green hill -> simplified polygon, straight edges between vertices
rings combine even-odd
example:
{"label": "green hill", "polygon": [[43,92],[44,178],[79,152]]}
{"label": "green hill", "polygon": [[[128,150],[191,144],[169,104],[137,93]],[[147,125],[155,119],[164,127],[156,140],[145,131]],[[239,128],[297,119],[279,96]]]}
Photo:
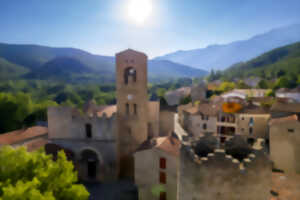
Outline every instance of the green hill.
{"label": "green hill", "polygon": [[256,76],[264,78],[271,79],[277,78],[284,75],[291,76],[296,76],[300,74],[300,42],[289,45],[279,48],[273,50],[263,54],[260,56],[247,62],[235,64],[226,70],[222,73],[223,78],[231,80],[235,78],[244,78],[252,76]]}
{"label": "green hill", "polygon": [[15,79],[27,73],[29,70],[23,67],[9,62],[5,59],[0,57],[0,80],[6,80]]}
{"label": "green hill", "polygon": [[[114,81],[115,65],[115,58],[111,56],[107,56],[95,55],[79,49],[69,48],[57,48],[35,45],[20,45],[0,43],[0,57],[13,64],[22,66],[28,70],[29,73],[19,78],[45,80],[54,80],[72,82],[90,82],[105,83]],[[152,82],[165,81],[170,79],[186,77],[191,78],[204,76],[208,73],[203,70],[192,68],[188,66],[168,61],[157,61],[149,60],[149,80]]]}

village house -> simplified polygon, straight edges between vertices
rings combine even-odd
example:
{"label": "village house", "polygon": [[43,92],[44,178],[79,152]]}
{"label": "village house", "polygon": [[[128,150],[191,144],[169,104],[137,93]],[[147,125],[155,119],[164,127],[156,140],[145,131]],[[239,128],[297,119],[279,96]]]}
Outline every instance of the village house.
{"label": "village house", "polygon": [[177,200],[177,173],[179,165],[179,157],[180,141],[176,138],[172,136],[168,136],[166,137],[159,137],[152,140],[147,141],[142,144],[134,155],[135,161],[135,183],[139,190],[139,199],[148,200],[158,199],[162,200],[173,199]]}
{"label": "village house", "polygon": [[261,97],[259,98],[265,97],[267,90],[265,89],[235,89],[221,95],[222,97],[226,99],[226,98],[237,97],[243,99],[249,98],[252,97]]}
{"label": "village house", "polygon": [[281,88],[280,89],[276,91],[276,97],[279,98],[289,98],[297,102],[300,102],[300,86],[297,86],[299,87],[293,89]]}
{"label": "village house", "polygon": [[[184,129],[191,135],[197,137],[203,136],[204,133],[211,133],[219,137],[222,144],[227,140],[235,135],[241,135],[248,139],[251,144],[254,138],[264,138],[268,141],[268,121],[270,117],[270,113],[268,109],[255,105],[250,102],[245,102],[244,100],[234,97],[236,98],[224,99],[215,103],[211,102],[205,103],[201,103],[197,105],[190,105],[192,104],[181,106],[180,111],[181,109],[181,123]],[[231,105],[240,105],[241,108],[233,112],[227,111],[223,109],[226,104]]]}
{"label": "village house", "polygon": [[298,115],[293,114],[289,116],[276,118],[271,119],[269,123],[270,129],[270,154],[271,158],[274,162],[274,168],[284,171],[286,173],[300,173],[300,156],[299,158],[300,150],[300,120]]}

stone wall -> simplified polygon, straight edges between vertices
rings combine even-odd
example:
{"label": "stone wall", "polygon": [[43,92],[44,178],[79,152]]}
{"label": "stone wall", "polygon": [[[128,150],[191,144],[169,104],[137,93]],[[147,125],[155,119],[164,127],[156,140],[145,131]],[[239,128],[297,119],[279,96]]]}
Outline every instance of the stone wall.
{"label": "stone wall", "polygon": [[170,136],[173,131],[174,133],[175,125],[175,113],[170,111],[164,110],[166,111],[162,110],[164,111],[160,111],[159,116],[160,121],[159,122],[159,136]]}
{"label": "stone wall", "polygon": [[[147,149],[149,150],[140,151],[135,153],[135,183],[138,187],[139,193],[139,200],[150,200],[159,199],[160,190],[164,190],[166,193],[167,199],[173,200],[177,200],[177,177],[178,161],[178,157],[167,153],[157,149]],[[166,158],[166,169],[160,169],[160,157]],[[164,172],[166,175],[166,184],[160,184],[160,172]]]}
{"label": "stone wall", "polygon": [[78,112],[74,112],[74,108],[59,106],[61,107],[48,107],[48,121],[49,131],[48,135],[49,139],[87,139],[86,130],[86,125],[89,124],[91,125],[91,131],[92,135],[91,139],[98,140],[116,140],[116,117],[114,113],[111,117],[106,117],[106,115],[99,117],[95,115],[91,117]]}
{"label": "stone wall", "polygon": [[270,199],[271,181],[271,177],[272,173],[271,168],[271,163],[264,150],[255,150],[246,158],[241,162],[230,155],[227,155],[223,149],[215,149],[214,153],[210,153],[205,157],[200,157],[194,153],[193,148],[188,144],[182,145],[180,155],[180,159],[178,193],[178,200],[228,200],[265,200]]}
{"label": "stone wall", "polygon": [[[268,122],[270,118],[270,114],[237,114],[236,116],[237,122],[237,126],[238,128],[236,132],[237,132],[237,134],[245,135],[245,136],[253,138],[268,138],[268,134],[269,130],[268,126]],[[252,128],[253,131],[251,135],[250,130],[250,125],[249,127],[250,118],[253,118],[253,123],[254,121]]]}
{"label": "stone wall", "polygon": [[[300,122],[296,121],[290,121],[292,122],[287,122],[276,124],[270,125],[270,149],[271,159],[273,160],[275,168],[282,170],[286,173],[300,173]],[[294,132],[288,131],[290,130],[294,130]]]}
{"label": "stone wall", "polygon": [[[81,113],[69,107],[64,107],[52,107],[48,108],[48,129],[49,131],[48,136],[49,142],[59,145],[63,148],[69,149],[76,155],[73,161],[78,172],[78,175],[81,180],[98,181],[108,181],[116,179],[119,171],[117,145],[116,122],[116,117],[114,113],[111,117],[102,116],[104,117],[99,117],[95,115],[89,116]],[[95,155],[96,167],[96,177],[92,179],[88,177],[88,160],[81,155],[87,149]],[[91,127],[91,136],[87,134],[86,126],[88,123]]]}
{"label": "stone wall", "polygon": [[[187,131],[193,135],[193,136],[198,137],[203,136],[204,133],[208,132],[212,133],[216,133],[217,131],[217,127],[216,125],[217,121],[217,117],[211,116],[209,116],[208,120],[202,120],[202,117],[199,115],[189,115],[188,120],[187,124],[186,122]],[[206,127],[206,128],[204,127],[205,125]]]}

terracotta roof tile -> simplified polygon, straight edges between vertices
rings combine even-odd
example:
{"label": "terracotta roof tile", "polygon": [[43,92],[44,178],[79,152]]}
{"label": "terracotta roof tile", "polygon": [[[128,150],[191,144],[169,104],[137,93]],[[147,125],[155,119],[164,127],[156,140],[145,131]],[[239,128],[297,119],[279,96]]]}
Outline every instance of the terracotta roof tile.
{"label": "terracotta roof tile", "polygon": [[23,129],[10,132],[3,134],[0,135],[0,144],[3,145],[10,145],[14,144],[19,143],[26,140],[40,136],[47,135],[48,133],[48,128],[40,126],[36,126],[25,129]]}
{"label": "terracotta roof tile", "polygon": [[117,112],[117,107],[116,105],[112,105],[110,106],[102,106],[97,113],[98,116],[101,117],[102,117],[105,113],[107,117],[111,117],[113,114]]}
{"label": "terracotta roof tile", "polygon": [[285,117],[275,118],[271,119],[269,123],[270,125],[284,123],[288,121],[297,121],[299,120],[297,115],[292,115]]}
{"label": "terracotta roof tile", "polygon": [[48,142],[48,140],[44,138],[38,138],[36,139],[35,139],[29,142],[25,143],[25,146],[28,148],[26,149],[30,152],[33,151],[40,149],[40,148],[45,146]]}
{"label": "terracotta roof tile", "polygon": [[175,156],[179,156],[179,151],[181,144],[179,140],[171,136],[166,136],[168,137],[160,137],[145,141],[138,149],[137,151],[141,151],[149,149],[156,148],[162,150]]}

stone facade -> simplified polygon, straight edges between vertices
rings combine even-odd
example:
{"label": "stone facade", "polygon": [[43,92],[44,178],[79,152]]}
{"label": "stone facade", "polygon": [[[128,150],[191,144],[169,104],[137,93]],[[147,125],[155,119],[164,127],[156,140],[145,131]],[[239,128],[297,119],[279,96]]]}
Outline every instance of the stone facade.
{"label": "stone facade", "polygon": [[134,163],[133,154],[140,145],[146,140],[159,135],[159,102],[148,102],[147,85],[147,56],[143,53],[138,52],[131,50],[127,50],[116,54],[116,83],[117,89],[116,93],[117,97],[117,115],[118,143],[118,147],[120,159],[120,175],[121,177],[133,179],[134,175]]}
{"label": "stone facade", "polygon": [[226,149],[214,149],[212,153],[208,153],[207,156],[200,156],[196,154],[193,147],[189,144],[186,144],[181,146],[178,187],[178,200],[216,200],[214,199],[223,200],[263,200],[270,199],[271,181],[271,163],[264,149],[254,150],[241,161],[237,160],[233,156],[226,153]]}
{"label": "stone facade", "polygon": [[73,161],[78,172],[79,177],[81,180],[92,181],[108,181],[117,179],[119,170],[118,165],[116,123],[116,118],[115,114],[111,117],[92,115],[81,114],[75,109],[68,107],[50,107],[48,110],[48,119],[49,129],[48,138],[50,142],[72,151],[74,155]]}
{"label": "stone facade", "polygon": [[271,157],[274,162],[274,168],[282,170],[286,173],[291,174],[300,173],[300,156],[299,158],[300,150],[300,123],[297,115],[291,115],[291,116],[272,119],[270,122],[270,153]]}
{"label": "stone facade", "polygon": [[177,139],[170,137],[162,137],[155,140],[151,142],[157,143],[143,149],[141,149],[136,152],[134,156],[135,158],[135,183],[139,189],[139,199],[146,200],[161,199],[163,195],[168,199],[177,199],[177,182],[178,180],[177,176],[179,160],[179,142]]}

